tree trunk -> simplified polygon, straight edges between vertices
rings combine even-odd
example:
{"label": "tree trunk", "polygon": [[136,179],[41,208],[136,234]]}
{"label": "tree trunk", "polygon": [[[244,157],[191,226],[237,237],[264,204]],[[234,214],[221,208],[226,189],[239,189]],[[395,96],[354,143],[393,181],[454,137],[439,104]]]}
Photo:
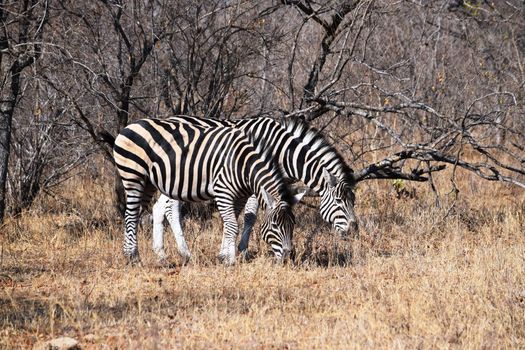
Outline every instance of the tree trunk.
{"label": "tree trunk", "polygon": [[[8,91],[0,91],[0,223],[3,222],[6,207],[8,166],[9,162],[12,122],[14,112],[21,89],[20,84],[21,74],[24,69],[32,65],[41,55],[41,46],[44,24],[46,24],[48,17],[48,11],[44,11],[42,17],[33,17],[33,12],[37,7],[35,2],[31,3],[26,0],[19,3],[17,14],[21,16],[19,20],[11,22],[7,20],[10,13],[14,13],[12,9],[9,10],[4,7],[4,1],[0,1],[0,21],[2,25],[0,29],[0,77],[7,83],[2,86],[8,87]],[[18,25],[18,36],[17,41],[10,33],[9,24]],[[31,41],[28,34],[30,31],[31,21],[37,21],[34,23],[39,23],[38,30],[32,34]],[[18,48],[11,50],[13,45],[10,45],[10,39],[17,43]],[[3,58],[7,58],[8,63],[3,62]],[[4,65],[10,69],[4,71]],[[4,51],[9,54],[4,56]],[[47,10],[47,1],[45,7]]]}
{"label": "tree trunk", "polygon": [[9,92],[6,97],[2,97],[2,102],[0,102],[0,223],[3,223],[5,214],[7,195],[7,179],[10,150],[12,119],[17,100],[20,90],[20,75],[22,71],[27,65],[22,65],[16,60],[11,67],[8,74],[11,80]]}
{"label": "tree trunk", "polygon": [[11,130],[13,109],[9,100],[0,104],[0,224],[2,223],[4,218],[6,205],[7,190],[6,186],[7,180],[7,174],[10,150]]}

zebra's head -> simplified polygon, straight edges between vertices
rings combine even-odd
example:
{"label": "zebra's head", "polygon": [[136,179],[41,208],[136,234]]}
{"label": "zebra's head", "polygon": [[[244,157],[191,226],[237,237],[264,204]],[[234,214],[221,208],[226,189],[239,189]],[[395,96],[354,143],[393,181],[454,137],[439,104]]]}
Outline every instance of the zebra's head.
{"label": "zebra's head", "polygon": [[[291,257],[293,249],[292,241],[295,218],[291,209],[291,204],[284,200],[278,200],[263,189],[262,193],[266,206],[265,216],[262,224],[261,231],[262,237],[265,242],[271,246],[277,260],[281,262],[286,260]],[[301,198],[303,194],[302,193],[295,196],[292,204],[297,203]]]}
{"label": "zebra's head", "polygon": [[347,238],[350,234],[357,238],[359,232],[356,217],[354,211],[355,196],[353,192],[353,183],[347,179],[339,179],[323,167],[323,176],[325,184],[321,197],[321,201],[320,212],[323,219],[331,224],[337,232],[339,232],[343,238]]}

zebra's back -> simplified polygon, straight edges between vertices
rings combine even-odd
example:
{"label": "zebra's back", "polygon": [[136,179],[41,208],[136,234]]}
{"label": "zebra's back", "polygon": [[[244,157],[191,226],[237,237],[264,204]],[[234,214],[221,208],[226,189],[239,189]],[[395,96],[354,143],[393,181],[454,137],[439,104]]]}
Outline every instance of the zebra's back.
{"label": "zebra's back", "polygon": [[155,119],[143,119],[127,126],[116,139],[114,148],[115,160],[124,180],[129,180],[127,185],[132,186],[135,181],[143,182],[144,187],[149,182],[167,196],[184,201],[204,201],[214,197],[212,183],[225,159],[232,150],[233,142],[240,131],[225,127],[203,129],[196,125],[187,124]]}

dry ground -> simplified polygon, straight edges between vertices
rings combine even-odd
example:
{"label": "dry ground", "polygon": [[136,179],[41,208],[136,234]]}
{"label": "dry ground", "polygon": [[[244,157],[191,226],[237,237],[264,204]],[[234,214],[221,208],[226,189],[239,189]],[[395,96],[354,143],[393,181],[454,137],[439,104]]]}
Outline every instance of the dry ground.
{"label": "dry ground", "polygon": [[[359,186],[357,208],[362,230],[360,240],[347,243],[332,235],[315,210],[303,205],[296,208],[298,223],[296,228],[297,264],[284,266],[274,265],[256,236],[252,240],[253,260],[228,268],[214,261],[219,248],[221,222],[216,212],[211,213],[212,219],[200,220],[195,212],[184,223],[194,259],[190,265],[180,267],[171,235],[168,239],[168,252],[176,266],[158,266],[151,250],[147,224],[140,231],[140,249],[144,265],[140,267],[127,267],[121,253],[122,224],[113,217],[107,179],[72,181],[56,197],[45,196],[29,211],[0,228],[0,348],[29,348],[37,342],[64,335],[75,337],[85,349],[140,348],[231,348],[254,349],[283,348],[389,348],[525,348],[525,195],[522,190],[466,177],[459,182],[460,196],[452,207],[452,195],[441,193],[441,208],[435,207],[435,198],[427,184],[406,184],[409,190],[415,190],[415,198],[397,198],[390,182],[369,182]],[[310,199],[308,205],[316,206],[315,199]]]}

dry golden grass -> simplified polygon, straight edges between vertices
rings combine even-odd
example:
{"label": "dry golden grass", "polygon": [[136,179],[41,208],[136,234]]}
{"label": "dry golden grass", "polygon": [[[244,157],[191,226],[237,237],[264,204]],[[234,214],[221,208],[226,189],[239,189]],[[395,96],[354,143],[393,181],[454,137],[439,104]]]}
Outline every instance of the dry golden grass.
{"label": "dry golden grass", "polygon": [[[253,349],[282,348],[525,348],[525,196],[522,190],[465,177],[460,183],[461,194],[453,209],[450,196],[441,194],[442,208],[436,208],[433,195],[426,184],[407,184],[415,190],[417,198],[397,199],[389,182],[372,182],[359,185],[357,210],[362,228],[360,240],[347,243],[332,235],[315,210],[303,205],[296,208],[299,223],[296,228],[297,265],[275,265],[266,254],[266,248],[255,235],[251,242],[255,258],[230,268],[218,264],[215,259],[221,240],[221,220],[215,212],[210,220],[199,220],[194,214],[184,223],[194,258],[190,265],[180,267],[171,233],[167,240],[167,250],[176,267],[158,266],[151,248],[150,227],[143,227],[139,234],[143,267],[127,267],[121,253],[123,224],[114,218],[110,206],[110,188],[102,179],[68,183],[57,198],[42,197],[32,210],[4,225],[0,238],[0,348],[29,348],[37,342],[64,335],[78,339],[83,348],[230,348]],[[312,198],[308,204],[318,205]]]}

